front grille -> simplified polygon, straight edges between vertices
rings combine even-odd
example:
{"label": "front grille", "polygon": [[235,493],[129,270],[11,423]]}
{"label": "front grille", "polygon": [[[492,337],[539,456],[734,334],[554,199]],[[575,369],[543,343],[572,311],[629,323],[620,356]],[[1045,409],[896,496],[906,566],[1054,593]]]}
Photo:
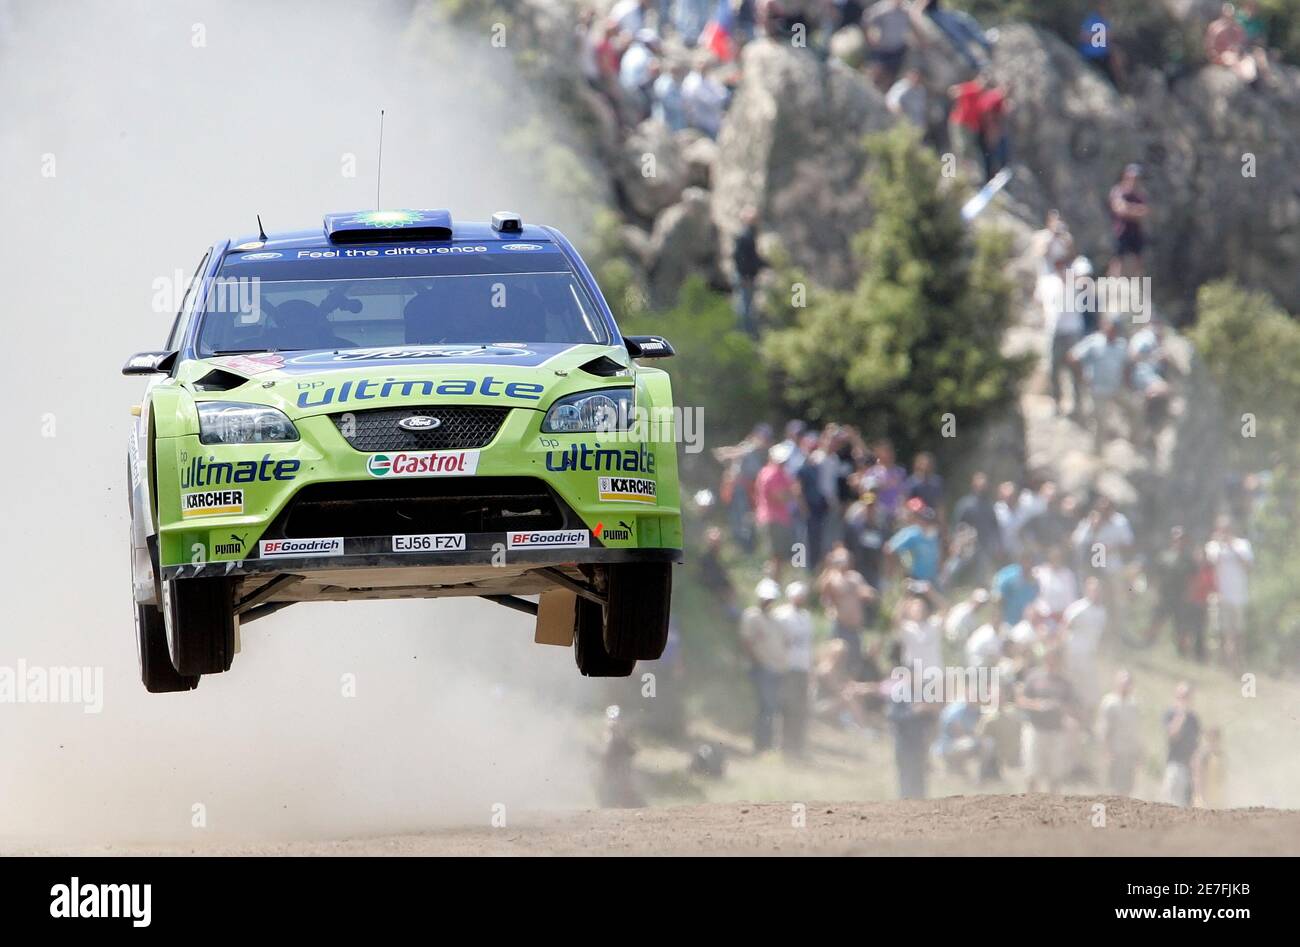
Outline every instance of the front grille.
{"label": "front grille", "polygon": [[433,533],[466,533],[567,528],[578,521],[542,480],[527,477],[469,477],[363,481],[314,484],[303,487],[267,531],[268,538],[352,537]]}
{"label": "front grille", "polygon": [[[355,450],[366,452],[412,450],[451,450],[479,448],[487,445],[495,436],[510,409],[497,407],[449,406],[448,407],[386,408],[337,414],[330,416],[340,432]],[[398,426],[401,420],[412,417],[430,417],[439,419],[439,426],[428,430],[408,431]]]}

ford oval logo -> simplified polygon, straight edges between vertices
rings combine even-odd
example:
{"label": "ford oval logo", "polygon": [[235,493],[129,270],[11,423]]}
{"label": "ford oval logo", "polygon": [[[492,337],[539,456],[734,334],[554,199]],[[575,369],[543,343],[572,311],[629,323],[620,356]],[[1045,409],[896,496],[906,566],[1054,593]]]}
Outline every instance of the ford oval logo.
{"label": "ford oval logo", "polygon": [[422,416],[412,416],[403,419],[398,422],[398,427],[404,430],[414,432],[431,430],[435,429],[441,425],[441,421],[438,417]]}

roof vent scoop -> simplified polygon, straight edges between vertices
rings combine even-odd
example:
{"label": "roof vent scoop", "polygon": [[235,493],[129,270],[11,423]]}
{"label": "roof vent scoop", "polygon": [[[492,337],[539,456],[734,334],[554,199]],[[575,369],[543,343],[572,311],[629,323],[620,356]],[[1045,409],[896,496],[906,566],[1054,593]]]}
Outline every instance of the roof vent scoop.
{"label": "roof vent scoop", "polygon": [[522,218],[517,213],[503,211],[492,214],[491,225],[493,230],[499,233],[512,233],[517,234],[522,232]]}

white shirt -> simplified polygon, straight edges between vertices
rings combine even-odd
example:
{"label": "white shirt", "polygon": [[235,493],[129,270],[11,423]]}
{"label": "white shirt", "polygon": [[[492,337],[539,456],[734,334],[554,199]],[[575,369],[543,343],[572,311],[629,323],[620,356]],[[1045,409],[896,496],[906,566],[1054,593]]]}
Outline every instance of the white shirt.
{"label": "white shirt", "polygon": [[1048,606],[1053,614],[1063,614],[1079,596],[1077,580],[1072,570],[1064,566],[1055,569],[1047,563],[1033,568],[1033,574],[1039,585],[1040,597]]}
{"label": "white shirt", "polygon": [[782,672],[786,669],[787,657],[785,630],[770,611],[766,613],[755,605],[745,610],[742,616],[740,632],[742,639],[746,641],[757,664],[769,671]]}
{"label": "white shirt", "polygon": [[993,667],[997,665],[1001,656],[1002,641],[994,624],[986,623],[975,630],[967,640],[965,648],[966,662],[969,667]]}
{"label": "white shirt", "polygon": [[1217,588],[1220,599],[1228,604],[1244,605],[1248,602],[1249,586],[1249,568],[1254,562],[1253,549],[1249,541],[1239,536],[1225,543],[1215,540],[1208,541],[1205,548],[1207,560],[1215,567]]}
{"label": "white shirt", "polygon": [[900,627],[899,634],[902,645],[902,659],[904,666],[910,670],[916,661],[920,661],[922,668],[942,667],[942,657],[941,634],[938,620],[932,617],[919,622],[906,620]]}
{"label": "white shirt", "polygon": [[791,603],[784,603],[773,610],[773,614],[785,633],[786,661],[786,669],[792,671],[810,671],[812,667],[814,627],[812,613],[806,608],[797,608]]}
{"label": "white shirt", "polygon": [[640,0],[619,0],[611,9],[608,15],[608,20],[617,23],[622,31],[633,34],[645,27],[645,17],[640,5]]}
{"label": "white shirt", "polygon": [[944,622],[944,628],[945,634],[949,641],[959,644],[965,642],[977,626],[979,620],[978,611],[981,606],[967,598],[950,608]]}
{"label": "white shirt", "polygon": [[650,80],[650,68],[655,58],[653,53],[646,45],[639,43],[633,43],[625,52],[620,62],[619,71],[619,80],[622,87],[630,91],[641,89]]}
{"label": "white shirt", "polygon": [[1097,726],[1098,736],[1104,746],[1115,756],[1132,758],[1140,755],[1141,743],[1139,736],[1139,708],[1133,697],[1125,698],[1111,691],[1102,698],[1097,715]]}
{"label": "white shirt", "polygon": [[1039,277],[1035,291],[1035,297],[1042,307],[1044,316],[1044,323],[1049,337],[1058,335],[1078,338],[1083,334],[1083,315],[1072,305],[1066,306],[1066,284],[1056,272],[1050,272]]}
{"label": "white shirt", "polygon": [[1090,535],[1090,521],[1086,518],[1080,522],[1072,538],[1074,545],[1078,547],[1083,558],[1090,561],[1092,554],[1091,546],[1100,543],[1105,549],[1105,561],[1107,571],[1116,571],[1124,567],[1123,551],[1134,543],[1134,534],[1126,516],[1116,511],[1094,531]]}
{"label": "white shirt", "polygon": [[1097,653],[1100,641],[1106,627],[1106,611],[1104,605],[1093,602],[1086,598],[1081,598],[1073,603],[1064,611],[1063,622],[1067,630],[1066,650],[1068,662],[1091,664]]}
{"label": "white shirt", "polygon": [[683,79],[682,88],[687,120],[690,125],[703,131],[711,137],[716,137],[720,128],[727,99],[727,90],[723,85],[703,75],[697,71],[692,71]]}
{"label": "white shirt", "polygon": [[1014,509],[1004,501],[998,500],[995,505],[995,514],[1001,528],[1003,543],[1008,552],[1014,556],[1019,554],[1021,548],[1020,531],[1025,522],[1036,513],[1035,496],[1027,490],[1022,492]]}

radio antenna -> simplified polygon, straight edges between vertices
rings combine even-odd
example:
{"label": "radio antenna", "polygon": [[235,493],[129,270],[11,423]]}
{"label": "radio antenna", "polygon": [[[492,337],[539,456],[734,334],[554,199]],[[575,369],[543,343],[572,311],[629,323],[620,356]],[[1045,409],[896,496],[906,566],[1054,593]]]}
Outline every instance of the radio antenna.
{"label": "radio antenna", "polygon": [[262,242],[266,242],[268,238],[266,234],[260,218],[260,214],[256,215],[259,230],[258,231],[259,238]]}
{"label": "radio antenna", "polygon": [[382,166],[383,133],[384,115],[384,110],[381,108],[380,115],[377,170],[376,189],[376,210],[382,210],[382,205],[380,197],[381,192]]}

